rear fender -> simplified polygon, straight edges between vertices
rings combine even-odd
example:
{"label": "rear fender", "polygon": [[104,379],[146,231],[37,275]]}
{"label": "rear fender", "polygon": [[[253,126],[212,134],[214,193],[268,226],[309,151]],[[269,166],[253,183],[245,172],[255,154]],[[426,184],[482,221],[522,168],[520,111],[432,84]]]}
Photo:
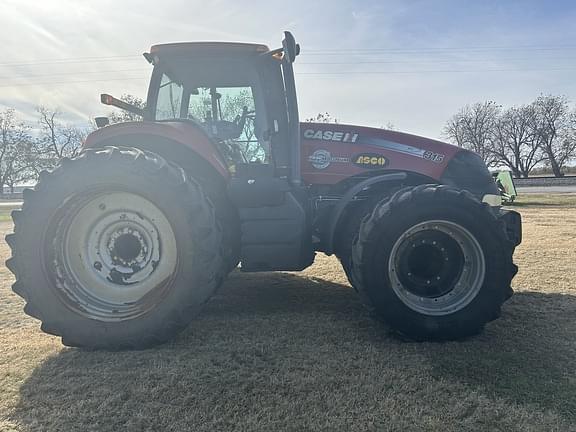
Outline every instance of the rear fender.
{"label": "rear fender", "polygon": [[84,148],[95,148],[110,145],[134,147],[154,152],[169,160],[181,165],[185,161],[193,159],[204,161],[223,179],[228,179],[230,175],[227,167],[215,146],[204,132],[197,126],[187,122],[126,122],[99,129],[88,136],[85,143]]}

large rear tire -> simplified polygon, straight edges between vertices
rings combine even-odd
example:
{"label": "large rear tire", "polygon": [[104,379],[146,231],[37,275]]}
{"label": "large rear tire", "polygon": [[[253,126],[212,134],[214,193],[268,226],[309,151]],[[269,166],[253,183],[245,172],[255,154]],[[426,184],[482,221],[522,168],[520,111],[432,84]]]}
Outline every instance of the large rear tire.
{"label": "large rear tire", "polygon": [[35,189],[26,191],[22,211],[13,212],[14,233],[6,237],[13,256],[6,263],[17,279],[12,289],[26,300],[25,312],[42,321],[41,330],[62,337],[63,344],[71,346],[112,349],[144,348],[167,341],[184,328],[222,282],[225,269],[222,257],[222,234],[211,204],[197,183],[186,177],[183,170],[154,154],[131,148],[107,147],[103,149],[87,150],[73,160],[66,159],[51,173],[43,173]]}
{"label": "large rear tire", "polygon": [[479,333],[486,323],[499,317],[501,305],[511,294],[510,283],[517,269],[512,260],[514,245],[497,219],[492,209],[480,202],[468,192],[441,185],[421,185],[400,190],[390,198],[379,203],[369,217],[364,219],[354,246],[352,260],[353,282],[367,306],[396,331],[414,340],[450,340],[463,338]]}

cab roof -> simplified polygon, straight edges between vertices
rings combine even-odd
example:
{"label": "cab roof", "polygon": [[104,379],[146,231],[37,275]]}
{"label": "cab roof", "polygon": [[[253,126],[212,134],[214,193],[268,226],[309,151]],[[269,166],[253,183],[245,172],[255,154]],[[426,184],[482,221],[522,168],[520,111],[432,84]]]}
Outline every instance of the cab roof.
{"label": "cab roof", "polygon": [[239,55],[251,55],[264,53],[270,51],[266,45],[249,43],[227,42],[181,42],[179,43],[170,43],[153,45],[150,50],[150,54],[161,56],[165,55],[187,56],[199,55],[216,56]]}

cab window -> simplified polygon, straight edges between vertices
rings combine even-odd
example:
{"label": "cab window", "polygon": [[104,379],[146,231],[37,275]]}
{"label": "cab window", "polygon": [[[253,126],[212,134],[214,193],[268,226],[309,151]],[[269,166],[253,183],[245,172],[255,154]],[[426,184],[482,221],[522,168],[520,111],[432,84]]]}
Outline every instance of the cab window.
{"label": "cab window", "polygon": [[265,140],[258,136],[255,103],[252,87],[248,86],[197,88],[190,92],[188,108],[188,118],[196,121],[208,128],[215,128],[209,132],[218,135],[218,129],[224,128],[231,123],[237,125],[242,128],[230,138],[223,140],[228,147],[227,153],[233,163],[268,163],[269,157],[269,149]]}
{"label": "cab window", "polygon": [[166,120],[180,118],[180,114],[183,92],[183,86],[170,78],[167,74],[163,74],[160,84],[156,104],[156,111],[155,116],[156,120]]}

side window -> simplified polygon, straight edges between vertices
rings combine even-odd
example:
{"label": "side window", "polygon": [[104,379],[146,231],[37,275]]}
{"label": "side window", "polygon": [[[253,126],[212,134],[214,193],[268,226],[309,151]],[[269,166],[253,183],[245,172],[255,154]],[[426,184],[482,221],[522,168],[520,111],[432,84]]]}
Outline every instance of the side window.
{"label": "side window", "polygon": [[234,140],[245,162],[251,162],[268,163],[268,152],[264,145],[262,134],[257,128],[257,122],[254,98],[251,87],[237,87],[239,88],[227,89],[227,96],[222,106],[223,112],[230,112],[232,120],[237,114],[241,115],[244,106],[246,107],[249,113],[243,128],[242,134],[235,140]]}
{"label": "side window", "polygon": [[206,124],[219,121],[231,123],[238,122],[242,117],[245,106],[248,112],[240,135],[233,139],[223,142],[229,150],[227,152],[231,163],[269,163],[269,144],[264,138],[264,134],[259,125],[265,119],[259,119],[251,86],[199,88],[191,91],[188,112],[188,117]]}
{"label": "side window", "polygon": [[212,105],[210,93],[210,88],[198,88],[192,90],[189,98],[188,117],[202,123],[211,120],[212,116]]}
{"label": "side window", "polygon": [[161,81],[158,94],[156,106],[156,120],[164,120],[180,118],[180,113],[182,101],[183,88],[182,85],[171,80],[168,76],[164,74]]}

